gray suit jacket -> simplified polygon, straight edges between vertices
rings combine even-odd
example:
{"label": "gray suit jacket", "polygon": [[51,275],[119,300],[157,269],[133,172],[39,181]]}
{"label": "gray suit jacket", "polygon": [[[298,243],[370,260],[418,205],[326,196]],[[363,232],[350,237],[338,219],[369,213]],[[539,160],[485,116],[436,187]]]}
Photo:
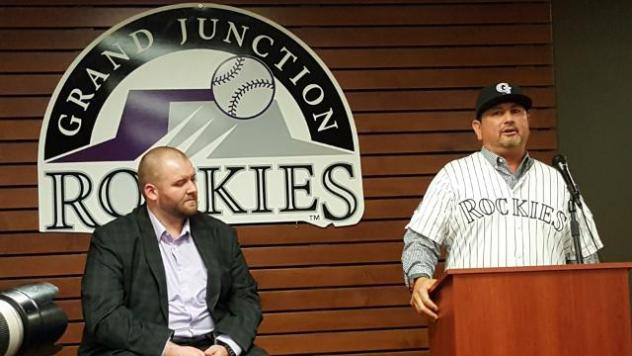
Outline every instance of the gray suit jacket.
{"label": "gray suit jacket", "polygon": [[[143,205],[127,215],[119,218],[95,230],[91,241],[82,282],[82,304],[85,323],[83,338],[79,351],[79,355],[161,355],[166,341],[173,332],[168,327],[168,300],[165,274],[157,239],[147,212],[147,208]],[[206,302],[215,324],[215,332],[228,335],[246,351],[250,349],[262,316],[255,282],[250,274],[233,229],[222,222],[201,212],[190,218],[192,237],[208,271]]]}

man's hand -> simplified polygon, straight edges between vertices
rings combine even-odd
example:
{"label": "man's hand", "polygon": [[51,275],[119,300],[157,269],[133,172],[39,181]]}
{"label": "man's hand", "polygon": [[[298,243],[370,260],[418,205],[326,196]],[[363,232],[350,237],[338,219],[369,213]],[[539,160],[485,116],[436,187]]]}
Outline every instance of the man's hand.
{"label": "man's hand", "polygon": [[204,352],[204,355],[209,356],[228,356],[228,352],[226,348],[226,347],[219,345],[213,345]]}
{"label": "man's hand", "polygon": [[414,307],[417,313],[426,315],[433,320],[438,319],[438,306],[431,300],[428,292],[437,281],[436,279],[432,279],[425,277],[420,277],[415,280],[410,301],[410,305]]}
{"label": "man's hand", "polygon": [[169,341],[166,346],[164,352],[164,356],[204,356],[205,353],[198,349],[193,347],[185,346],[180,346],[176,344]]}

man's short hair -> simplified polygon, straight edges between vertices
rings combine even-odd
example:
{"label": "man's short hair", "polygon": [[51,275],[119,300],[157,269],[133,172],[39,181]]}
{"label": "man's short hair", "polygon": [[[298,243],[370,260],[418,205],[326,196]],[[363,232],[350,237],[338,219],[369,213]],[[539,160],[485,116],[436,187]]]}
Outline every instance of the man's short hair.
{"label": "man's short hair", "polygon": [[175,155],[188,160],[188,158],[185,153],[176,148],[168,146],[159,146],[151,149],[144,154],[139,163],[137,172],[138,176],[138,182],[140,193],[144,195],[144,186],[148,183],[154,183],[158,177],[158,172],[156,169],[157,165],[168,155]]}

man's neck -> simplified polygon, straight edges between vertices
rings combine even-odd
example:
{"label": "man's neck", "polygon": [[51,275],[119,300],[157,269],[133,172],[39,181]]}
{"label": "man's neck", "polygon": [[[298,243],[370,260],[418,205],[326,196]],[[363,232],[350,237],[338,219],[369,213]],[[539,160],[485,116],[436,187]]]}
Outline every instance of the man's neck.
{"label": "man's neck", "polygon": [[526,154],[526,148],[508,149],[501,149],[488,147],[484,147],[489,151],[505,159],[507,167],[511,170],[512,174],[516,172],[520,166]]}
{"label": "man's neck", "polygon": [[169,234],[175,239],[179,237],[185,223],[185,219],[180,217],[174,217],[170,215],[164,213],[160,210],[154,207],[146,206],[164,227]]}

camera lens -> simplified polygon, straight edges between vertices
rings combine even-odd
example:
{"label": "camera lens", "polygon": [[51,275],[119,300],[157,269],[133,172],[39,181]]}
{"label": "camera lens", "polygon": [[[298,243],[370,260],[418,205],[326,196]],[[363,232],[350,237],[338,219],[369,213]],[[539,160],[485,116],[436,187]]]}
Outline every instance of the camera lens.
{"label": "camera lens", "polygon": [[64,312],[52,301],[58,292],[58,288],[50,283],[38,283],[0,292],[0,355],[8,356],[18,354],[36,354],[37,351],[54,344],[65,331],[67,324],[67,318]]}

